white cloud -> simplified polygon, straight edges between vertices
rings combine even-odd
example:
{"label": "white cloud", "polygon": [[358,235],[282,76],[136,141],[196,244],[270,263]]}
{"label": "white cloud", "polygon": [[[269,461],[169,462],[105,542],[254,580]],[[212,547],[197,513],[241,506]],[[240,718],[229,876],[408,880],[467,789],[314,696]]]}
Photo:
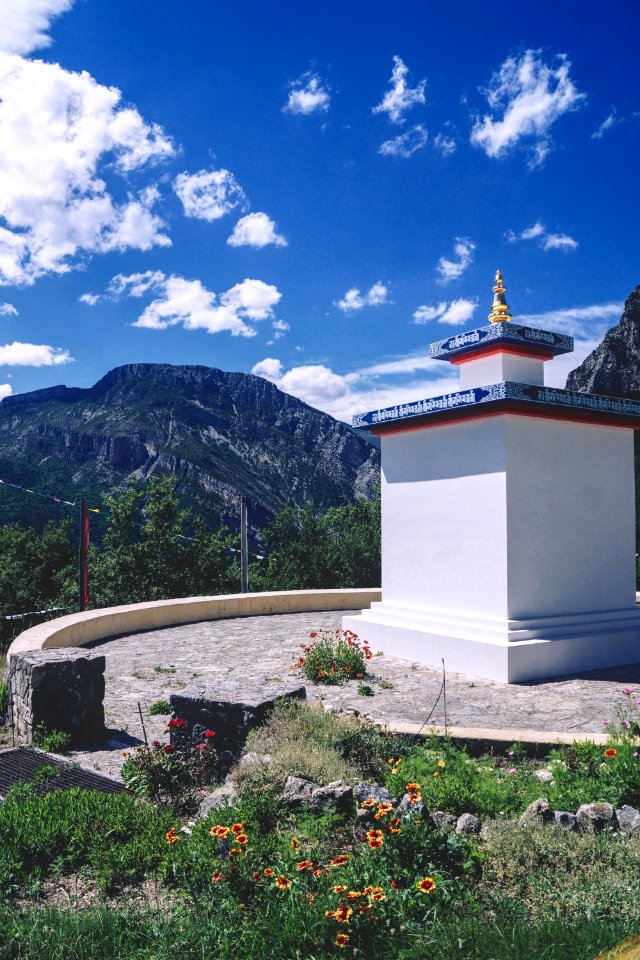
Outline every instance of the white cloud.
{"label": "white cloud", "polygon": [[459,298],[448,303],[443,301],[436,306],[423,305],[417,308],[413,315],[413,323],[422,324],[435,320],[440,324],[462,325],[471,319],[477,307],[477,301],[473,301],[463,298]]}
{"label": "white cloud", "polygon": [[518,234],[511,230],[507,234],[508,241],[512,243],[520,241],[525,241],[538,238],[540,247],[546,251],[554,249],[558,249],[566,251],[577,249],[578,245],[577,241],[567,234],[548,233],[543,225],[540,221],[536,221],[532,226],[525,229]]}
{"label": "white cloud", "polygon": [[419,124],[410,130],[392,139],[386,141],[381,144],[378,150],[380,154],[388,156],[399,156],[404,158],[408,158],[414,153],[425,146],[428,140],[428,133],[423,124]]}
{"label": "white cloud", "polygon": [[0,303],[0,316],[18,316],[18,310],[11,304],[6,302],[4,303]]}
{"label": "white cloud", "polygon": [[0,51],[24,55],[49,46],[52,41],[47,32],[52,21],[63,13],[71,9],[74,0],[5,0],[0,15]]}
{"label": "white cloud", "polygon": [[98,295],[89,293],[85,293],[79,297],[79,301],[87,305],[91,306],[95,306],[102,298]]}
{"label": "white cloud", "polygon": [[279,381],[283,373],[283,366],[280,360],[273,358],[266,358],[253,366],[251,373],[276,383]]}
{"label": "white cloud", "polygon": [[241,246],[246,245],[258,248],[271,244],[278,246],[288,246],[285,238],[277,233],[275,222],[264,212],[255,212],[242,217],[235,226],[233,231],[226,242],[232,246]]}
{"label": "white cloud", "polygon": [[325,112],[329,109],[330,99],[329,89],[320,76],[312,71],[307,71],[296,80],[289,83],[290,91],[287,102],[283,108],[284,112],[301,115],[308,115],[314,112]]}
{"label": "white cloud", "polygon": [[433,142],[436,149],[445,157],[453,154],[457,148],[457,141],[453,136],[441,132],[436,135]]}
{"label": "white cloud", "polygon": [[578,246],[578,242],[567,234],[549,234],[544,237],[542,244],[543,250],[559,249],[562,250],[575,250]]}
{"label": "white cloud", "polygon": [[[452,374],[449,366],[422,356],[401,359],[379,364],[343,375],[322,364],[311,364],[294,367],[285,372],[280,360],[268,358],[255,365],[252,372],[272,381],[278,388],[339,419],[349,422],[355,413],[441,394],[457,388],[459,378],[457,373]],[[403,375],[408,373],[423,373],[422,377],[403,385],[376,382],[377,375]]]}
{"label": "white cloud", "polygon": [[73,360],[68,351],[45,345],[39,345],[17,342],[4,345],[0,345],[0,365],[17,366],[28,366],[37,367],[64,364]]}
{"label": "white cloud", "polygon": [[455,238],[454,249],[454,254],[457,259],[453,260],[448,259],[443,256],[439,259],[436,270],[440,276],[439,282],[444,283],[448,283],[460,277],[469,266],[472,261],[475,248],[475,243],[467,238]]}
{"label": "white cloud", "polygon": [[161,330],[181,324],[186,330],[202,329],[209,333],[229,332],[233,335],[251,337],[257,333],[251,324],[261,320],[273,318],[273,309],[282,297],[276,287],[254,279],[246,279],[219,295],[209,290],[198,280],[189,280],[175,275],[167,276],[160,271],[114,276],[107,289],[106,296],[112,299],[127,297],[139,298],[149,293],[158,294],[144,309],[132,326]]}
{"label": "white cloud", "polygon": [[388,289],[385,285],[378,281],[364,294],[357,288],[353,288],[347,291],[343,299],[336,302],[336,306],[344,312],[348,312],[360,310],[367,306],[376,306],[388,303]]}
{"label": "white cloud", "polygon": [[400,57],[396,55],[392,58],[394,63],[390,81],[390,87],[379,104],[372,108],[373,113],[387,113],[389,118],[392,123],[400,124],[405,122],[404,114],[414,106],[425,104],[425,95],[426,79],[422,80],[414,87],[407,85],[408,69]]}
{"label": "white cloud", "polygon": [[102,173],[109,167],[113,173],[127,176],[147,165],[174,155],[174,147],[159,126],[146,124],[135,108],[120,106],[121,95],[117,89],[99,85],[88,73],[71,73],[54,64],[24,59],[0,52],[0,284],[31,284],[41,275],[65,273],[89,254],[133,248],[145,251],[156,245],[170,245],[170,240],[161,231],[164,225],[152,209],[159,195],[153,186],[118,203],[109,193]]}
{"label": "white cloud", "polygon": [[0,384],[0,400],[7,396],[13,395],[13,387],[9,384]]}
{"label": "white cloud", "polygon": [[192,174],[183,173],[178,175],[174,181],[174,190],[182,202],[185,216],[210,221],[214,221],[221,218],[246,201],[244,192],[231,172],[225,169],[202,171]]}
{"label": "white cloud", "polygon": [[569,75],[571,64],[565,55],[559,56],[553,66],[546,65],[540,57],[540,51],[527,50],[519,57],[509,57],[494,74],[485,93],[493,114],[476,119],[471,135],[471,143],[482,148],[489,157],[501,157],[515,147],[522,138],[526,139],[531,148],[529,164],[532,168],[541,165],[552,147],[550,128],[564,113],[580,108],[586,96],[576,88]]}
{"label": "white cloud", "polygon": [[601,139],[608,130],[621,121],[617,119],[615,107],[612,107],[611,111],[605,119],[596,129],[591,135],[591,139]]}

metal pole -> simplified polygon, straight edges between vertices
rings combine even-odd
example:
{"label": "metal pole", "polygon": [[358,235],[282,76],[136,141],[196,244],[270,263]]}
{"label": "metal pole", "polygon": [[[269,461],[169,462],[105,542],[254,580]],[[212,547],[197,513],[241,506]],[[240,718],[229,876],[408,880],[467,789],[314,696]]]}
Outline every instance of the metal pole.
{"label": "metal pole", "polygon": [[246,498],[242,495],[240,504],[241,520],[241,592],[246,594],[249,590],[248,575],[248,543],[247,520],[247,507]]}
{"label": "metal pole", "polygon": [[82,499],[81,503],[80,520],[80,536],[79,559],[79,574],[78,589],[79,603],[78,605],[80,613],[85,610],[86,559],[86,552],[87,548],[85,532],[88,520],[88,505],[86,500]]}

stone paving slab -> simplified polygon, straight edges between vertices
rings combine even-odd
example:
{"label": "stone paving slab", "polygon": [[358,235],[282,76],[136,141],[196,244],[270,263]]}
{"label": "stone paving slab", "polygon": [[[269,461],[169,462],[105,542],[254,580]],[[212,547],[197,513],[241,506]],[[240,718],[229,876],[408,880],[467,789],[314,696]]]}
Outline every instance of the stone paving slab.
{"label": "stone paving slab", "polygon": [[[72,754],[77,761],[116,776],[124,760],[122,754],[143,737],[138,707],[140,702],[149,740],[163,739],[168,717],[149,717],[150,705],[196,683],[211,686],[218,682],[236,684],[246,676],[252,689],[259,682],[267,690],[302,674],[288,670],[311,631],[335,631],[348,610],[240,618],[190,624],[120,637],[93,644],[95,650],[106,657],[105,715],[110,738],[106,750],[104,744]],[[568,735],[603,731],[605,721],[613,719],[624,688],[636,688],[640,699],[640,663],[626,667],[600,670],[564,678],[509,685],[457,674],[447,674],[447,719],[449,726],[558,732]],[[359,697],[355,682],[341,687],[319,687],[305,680],[309,702],[321,695],[325,708],[356,709],[379,723],[421,724],[435,718],[439,727],[444,719],[442,699],[432,711],[441,685],[443,671],[387,656],[373,656],[365,681],[375,690],[372,697]]]}

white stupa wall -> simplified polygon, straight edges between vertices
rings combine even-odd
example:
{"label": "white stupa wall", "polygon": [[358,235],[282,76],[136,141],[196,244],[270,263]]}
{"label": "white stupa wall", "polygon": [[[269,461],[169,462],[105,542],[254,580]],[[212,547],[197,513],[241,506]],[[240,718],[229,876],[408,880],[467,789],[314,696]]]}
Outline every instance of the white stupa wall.
{"label": "white stupa wall", "polygon": [[544,371],[545,361],[538,357],[530,357],[503,352],[477,358],[458,364],[460,376],[460,389],[466,389],[506,381],[522,382],[539,386],[544,386]]}

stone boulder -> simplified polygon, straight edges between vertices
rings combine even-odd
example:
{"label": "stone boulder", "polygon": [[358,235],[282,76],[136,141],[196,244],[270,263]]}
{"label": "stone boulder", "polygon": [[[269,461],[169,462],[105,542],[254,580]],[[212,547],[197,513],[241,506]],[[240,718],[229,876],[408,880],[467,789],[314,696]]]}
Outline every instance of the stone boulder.
{"label": "stone boulder", "polygon": [[406,818],[413,815],[418,817],[422,816],[424,809],[424,805],[421,798],[414,802],[410,802],[410,793],[405,793],[397,808],[397,814]]}
{"label": "stone boulder", "polygon": [[314,790],[318,789],[318,785],[305,779],[297,777],[289,776],[280,797],[280,802],[287,806],[294,808],[310,803]]}
{"label": "stone boulder", "polygon": [[318,787],[313,790],[309,803],[310,809],[315,812],[322,812],[328,809],[334,808],[339,811],[345,811],[349,809],[353,802],[353,792],[352,788],[348,786],[344,780],[339,780],[322,787]]}
{"label": "stone boulder", "polygon": [[633,833],[640,830],[640,812],[636,809],[628,805],[624,805],[620,809],[616,810],[616,817],[620,830],[625,833]]}
{"label": "stone boulder", "polygon": [[200,804],[196,817],[196,819],[204,819],[214,811],[232,806],[238,798],[236,790],[232,782],[228,781],[222,785],[206,795]]}
{"label": "stone boulder", "polygon": [[554,811],[554,823],[568,830],[573,831],[577,829],[577,825],[578,823],[576,815],[570,812],[562,811]]}
{"label": "stone boulder", "polygon": [[545,798],[541,797],[532,802],[526,809],[519,820],[519,826],[524,827],[536,822],[545,824],[553,821],[554,817],[549,805],[549,801]]}
{"label": "stone boulder", "polygon": [[457,824],[458,818],[454,815],[441,811],[436,811],[430,816],[435,826],[440,830],[447,831],[455,829]]}
{"label": "stone boulder", "polygon": [[394,802],[391,797],[389,791],[383,786],[376,784],[370,784],[359,782],[353,787],[353,798],[359,806],[366,800],[371,799],[375,800],[376,804],[386,802]]}
{"label": "stone boulder", "polygon": [[463,813],[457,820],[455,828],[455,832],[457,835],[466,834],[479,834],[482,826],[480,819],[471,813]]}
{"label": "stone boulder", "polygon": [[605,827],[614,825],[614,809],[612,805],[608,803],[598,802],[581,805],[578,809],[576,816],[579,825],[584,828],[592,828],[599,831]]}

